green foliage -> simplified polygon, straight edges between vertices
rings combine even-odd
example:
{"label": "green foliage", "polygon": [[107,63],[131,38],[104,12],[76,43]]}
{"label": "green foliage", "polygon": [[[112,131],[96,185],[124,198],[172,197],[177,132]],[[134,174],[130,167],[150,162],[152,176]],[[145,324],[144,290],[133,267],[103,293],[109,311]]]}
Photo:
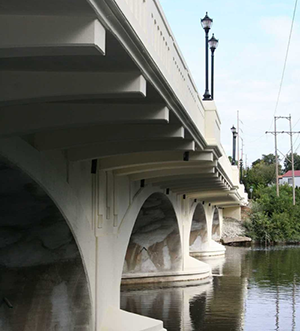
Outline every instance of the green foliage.
{"label": "green foliage", "polygon": [[[287,185],[280,186],[280,197],[277,197],[275,184],[272,186],[266,187],[258,186],[256,193],[257,198],[253,205],[249,220],[245,224],[247,235],[253,239],[266,244],[278,242],[300,242],[300,202],[294,207],[292,203],[292,188]],[[300,201],[300,191],[296,189],[296,201]]]}
{"label": "green foliage", "polygon": [[[284,171],[286,172],[290,170],[292,170],[291,158],[292,154],[291,153],[285,158],[284,163]],[[296,154],[298,153],[293,153],[294,157],[294,166],[295,170],[300,170],[300,155]]]}
{"label": "green foliage", "polygon": [[261,188],[275,183],[276,173],[275,164],[267,164],[263,161],[259,161],[261,162],[255,164],[252,168],[248,169],[244,172],[243,178],[242,180],[249,195],[250,197],[250,187],[254,188],[253,189],[253,192],[251,198],[253,198],[257,197]]}
{"label": "green foliage", "polygon": [[[263,154],[261,160],[260,158],[256,160],[252,163],[252,167],[262,162],[267,165],[275,164],[276,162],[276,156],[274,154],[270,153],[271,154]],[[280,159],[278,156],[278,161],[280,161]]]}
{"label": "green foliage", "polygon": [[273,154],[272,153],[265,155],[264,153],[262,156],[262,160],[265,164],[269,165],[277,163],[276,162],[276,156]]}
{"label": "green foliage", "polygon": [[[274,154],[270,153],[271,154],[262,154],[262,158],[258,159],[252,163],[252,167],[244,170],[243,175],[242,181],[248,194],[250,198],[257,198],[262,188],[268,186],[275,184],[276,178],[276,158]],[[281,173],[281,167],[279,164],[279,173]],[[252,188],[252,193],[250,192],[250,188]]]}

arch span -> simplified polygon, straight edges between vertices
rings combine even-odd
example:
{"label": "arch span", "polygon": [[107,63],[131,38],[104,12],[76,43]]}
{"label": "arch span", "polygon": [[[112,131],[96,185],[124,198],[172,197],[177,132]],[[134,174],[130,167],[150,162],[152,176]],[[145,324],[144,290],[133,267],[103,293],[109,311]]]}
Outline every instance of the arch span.
{"label": "arch span", "polygon": [[88,282],[78,248],[70,229],[62,214],[51,199],[39,185],[18,168],[1,158],[0,163],[0,270],[1,277],[0,288],[2,305],[0,307],[0,329],[10,331],[17,330],[90,330],[92,326],[92,313]]}
{"label": "arch span", "polygon": [[132,232],[127,249],[123,270],[123,278],[142,276],[147,274],[154,275],[158,275],[182,270],[182,251],[180,235],[176,214],[172,204],[166,195],[159,193],[153,193],[146,199],[139,212],[135,223]]}

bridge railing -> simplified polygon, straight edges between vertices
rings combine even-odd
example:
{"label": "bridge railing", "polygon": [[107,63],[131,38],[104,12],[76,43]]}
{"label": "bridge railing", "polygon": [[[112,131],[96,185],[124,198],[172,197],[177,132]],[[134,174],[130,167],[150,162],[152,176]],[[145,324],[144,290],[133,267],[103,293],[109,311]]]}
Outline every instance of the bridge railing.
{"label": "bridge railing", "polygon": [[205,114],[201,100],[190,72],[186,64],[177,44],[158,0],[114,0],[125,16],[126,18],[157,65],[159,69],[196,125],[199,129],[200,133],[204,135],[205,127]]}
{"label": "bridge railing", "polygon": [[197,90],[191,74],[176,41],[161,7],[158,0],[111,0],[116,3],[128,21],[143,44],[166,80],[200,132],[205,138],[208,145],[213,146],[218,146],[222,152],[223,156],[219,160],[219,162],[231,180],[235,185],[239,185],[239,180],[235,178],[231,165],[224,151],[220,141],[220,119],[214,102],[210,101],[202,103],[201,98]]}

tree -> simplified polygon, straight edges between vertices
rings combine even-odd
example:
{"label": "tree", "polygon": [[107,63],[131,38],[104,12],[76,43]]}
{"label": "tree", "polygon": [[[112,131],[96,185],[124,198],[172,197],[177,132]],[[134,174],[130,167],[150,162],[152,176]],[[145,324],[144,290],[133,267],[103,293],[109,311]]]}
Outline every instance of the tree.
{"label": "tree", "polygon": [[258,159],[253,162],[252,163],[252,167],[260,163],[261,163],[262,160],[260,158]]}
{"label": "tree", "polygon": [[[266,164],[267,165],[275,164],[276,162],[276,156],[273,154],[271,153],[266,155],[264,154],[263,153],[261,160],[260,158],[256,160],[252,163],[252,166],[254,166],[262,162]],[[279,157],[278,160],[279,161],[280,161]]]}
{"label": "tree", "polygon": [[[266,164],[270,165],[271,164],[275,164],[276,162],[276,156],[273,154],[272,153],[265,155],[264,153],[262,156],[262,161]],[[279,162],[279,159],[278,160]]]}
{"label": "tree", "polygon": [[[275,185],[266,187],[259,187],[258,196],[259,196],[253,204],[252,210],[250,216],[250,220],[246,223],[247,233],[252,239],[265,243],[284,242],[300,242],[300,224],[299,220],[300,210],[300,204],[298,203],[294,206],[292,201],[292,188],[286,184],[281,186],[280,191],[280,196],[277,197]],[[298,202],[300,198],[300,190],[296,189],[296,201]]]}
{"label": "tree", "polygon": [[262,160],[259,162],[254,164],[251,168],[246,171],[245,172],[242,180],[245,186],[247,192],[250,193],[250,187],[254,188],[253,189],[253,193],[252,195],[254,198],[257,197],[259,187],[265,187],[271,184],[275,184],[276,172],[275,164],[267,164]]}
{"label": "tree", "polygon": [[[284,159],[284,171],[286,172],[290,170],[292,170],[291,157],[292,156],[291,153]],[[294,166],[295,170],[300,170],[300,155],[299,155],[296,153],[294,153]]]}
{"label": "tree", "polygon": [[[271,164],[275,164],[276,162],[276,156],[274,154],[270,153],[271,154],[263,154],[261,159],[258,159],[253,162],[252,163],[252,167],[253,167],[258,164],[262,162],[265,164],[269,165]],[[278,160],[279,161],[280,161],[279,157]]]}

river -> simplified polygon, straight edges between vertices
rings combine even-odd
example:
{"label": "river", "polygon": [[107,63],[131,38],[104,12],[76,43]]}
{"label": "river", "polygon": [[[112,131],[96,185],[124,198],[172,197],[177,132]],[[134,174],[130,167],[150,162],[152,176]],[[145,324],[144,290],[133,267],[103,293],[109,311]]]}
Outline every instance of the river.
{"label": "river", "polygon": [[162,320],[167,331],[196,331],[200,330],[211,331],[266,331],[270,330],[291,331],[300,330],[300,246],[277,246],[269,248],[251,247],[253,248],[227,247],[225,258],[205,260],[212,265],[213,275],[212,281],[206,284],[178,283],[169,284],[168,288],[160,288],[151,285],[146,288],[127,287],[121,289],[121,309]]}

